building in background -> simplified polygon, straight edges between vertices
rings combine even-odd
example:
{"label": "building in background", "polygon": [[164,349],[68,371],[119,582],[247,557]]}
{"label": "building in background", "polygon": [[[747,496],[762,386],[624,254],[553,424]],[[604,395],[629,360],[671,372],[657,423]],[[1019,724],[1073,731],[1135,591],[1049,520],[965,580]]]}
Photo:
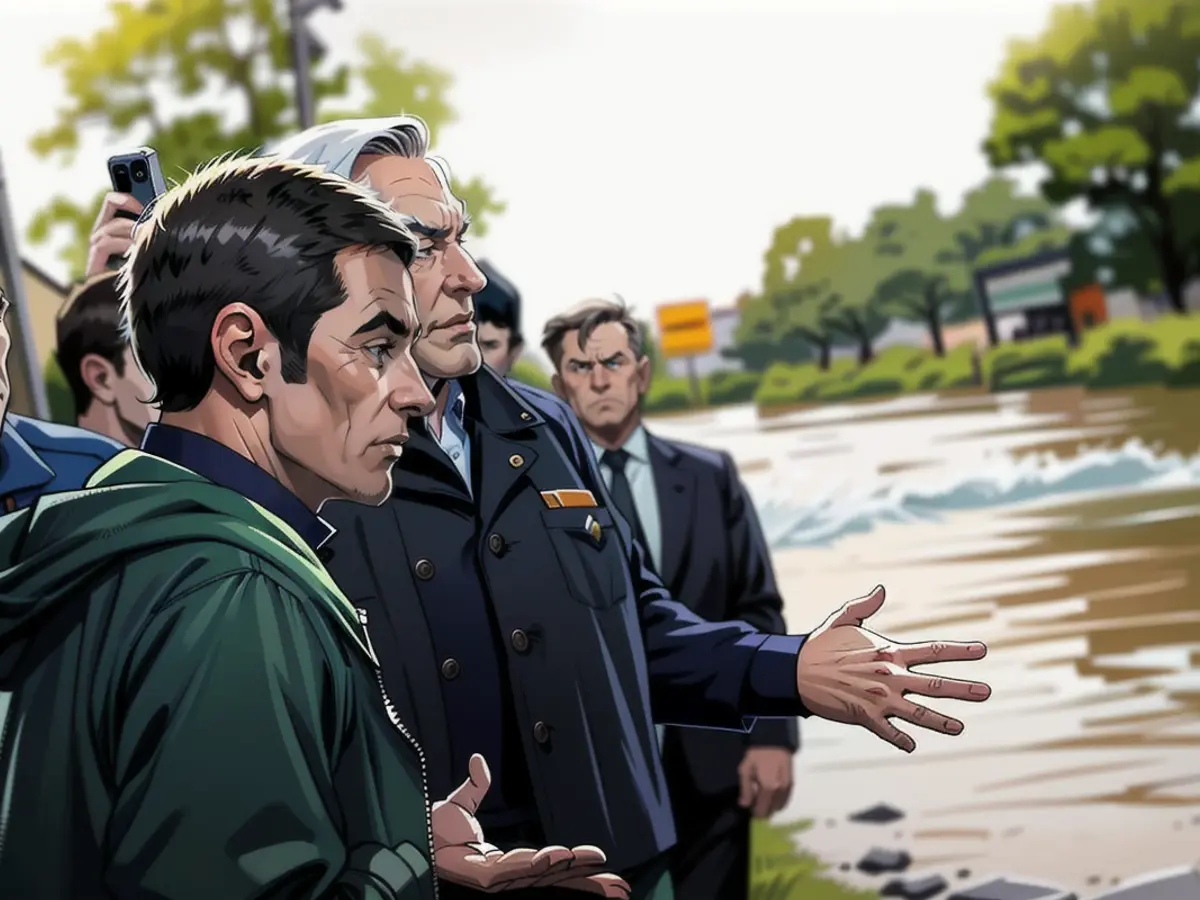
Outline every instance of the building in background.
{"label": "building in background", "polygon": [[28,367],[25,358],[23,329],[30,328],[38,357],[37,371],[44,371],[47,361],[51,359],[55,344],[55,319],[69,292],[69,286],[60,283],[28,260],[22,260],[21,269],[32,322],[20,321],[15,308],[9,311],[8,327],[12,338],[8,366],[12,394],[8,409],[20,415],[34,415],[34,401],[27,378]]}
{"label": "building in background", "polygon": [[[713,335],[713,346],[709,352],[694,357],[695,372],[698,377],[703,377],[719,371],[736,371],[743,368],[741,360],[724,357],[721,351],[734,348],[737,329],[740,321],[740,310],[736,305],[727,307],[710,307],[710,317]],[[666,360],[667,373],[670,378],[689,378],[688,360],[680,358]]]}

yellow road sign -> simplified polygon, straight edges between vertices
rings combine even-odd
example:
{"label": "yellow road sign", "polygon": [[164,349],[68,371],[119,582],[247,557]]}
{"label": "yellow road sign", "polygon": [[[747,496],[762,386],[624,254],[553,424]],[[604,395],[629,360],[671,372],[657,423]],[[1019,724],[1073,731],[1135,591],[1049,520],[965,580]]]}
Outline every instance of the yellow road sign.
{"label": "yellow road sign", "polygon": [[714,339],[709,304],[707,300],[697,300],[658,305],[656,309],[657,322],[660,339],[660,352],[664,358],[676,358],[705,354],[713,349]]}

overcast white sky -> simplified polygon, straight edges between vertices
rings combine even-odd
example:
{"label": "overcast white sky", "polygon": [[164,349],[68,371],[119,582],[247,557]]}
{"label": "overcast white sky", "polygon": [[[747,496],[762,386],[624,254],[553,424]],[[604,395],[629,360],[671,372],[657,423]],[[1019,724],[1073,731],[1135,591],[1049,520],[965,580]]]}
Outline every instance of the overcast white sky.
{"label": "overcast white sky", "polygon": [[[456,75],[452,102],[461,115],[437,149],[460,175],[484,174],[510,206],[474,249],[509,275],[526,296],[525,331],[534,342],[546,317],[588,294],[618,292],[647,314],[657,302],[701,296],[723,305],[760,280],[761,257],[775,226],[798,214],[831,214],[849,227],[860,227],[873,205],[904,199],[923,184],[952,199],[987,174],[979,146],[991,115],[982,89],[1000,64],[1008,38],[1039,32],[1053,0],[525,0],[345,0],[343,12],[318,12],[312,22],[336,55],[352,53],[356,36],[370,29]],[[85,35],[106,20],[105,0],[0,1],[0,139],[14,212],[22,231],[44,198],[58,190],[89,196],[104,183],[107,148],[96,137],[65,172],[28,151],[28,137],[51,121],[63,87],[40,63],[45,48],[62,35]],[[30,247],[21,236],[24,253],[55,274],[65,275],[49,247]]]}

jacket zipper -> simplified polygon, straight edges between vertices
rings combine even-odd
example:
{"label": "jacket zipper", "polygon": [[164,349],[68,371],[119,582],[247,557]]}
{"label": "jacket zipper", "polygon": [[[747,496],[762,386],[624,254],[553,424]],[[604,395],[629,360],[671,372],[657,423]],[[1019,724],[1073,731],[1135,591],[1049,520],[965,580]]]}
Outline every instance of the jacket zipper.
{"label": "jacket zipper", "polygon": [[[375,674],[386,713],[391,723],[411,745],[415,749],[420,763],[427,841],[434,900],[439,900],[439,891],[435,855],[430,802],[428,794],[426,757],[422,748],[400,719],[399,715],[387,692],[384,682],[381,667],[375,666]],[[368,618],[365,610],[358,609],[357,614],[369,647],[370,643],[367,633]]]}

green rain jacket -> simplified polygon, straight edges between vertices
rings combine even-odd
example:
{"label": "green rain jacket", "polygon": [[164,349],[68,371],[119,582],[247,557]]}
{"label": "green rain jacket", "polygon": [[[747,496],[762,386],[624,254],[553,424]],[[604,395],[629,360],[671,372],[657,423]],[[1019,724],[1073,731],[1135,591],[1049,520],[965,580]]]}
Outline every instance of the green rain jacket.
{"label": "green rain jacket", "polygon": [[383,695],[368,637],[357,615],[300,537],[279,519],[240,495],[163,460],[128,450],[101,467],[84,491],[45,496],[32,507],[0,519],[0,783],[0,898],[20,900],[431,900],[436,896],[422,756]]}

